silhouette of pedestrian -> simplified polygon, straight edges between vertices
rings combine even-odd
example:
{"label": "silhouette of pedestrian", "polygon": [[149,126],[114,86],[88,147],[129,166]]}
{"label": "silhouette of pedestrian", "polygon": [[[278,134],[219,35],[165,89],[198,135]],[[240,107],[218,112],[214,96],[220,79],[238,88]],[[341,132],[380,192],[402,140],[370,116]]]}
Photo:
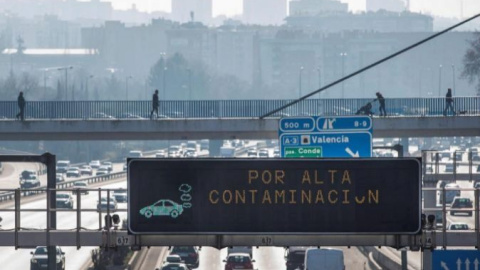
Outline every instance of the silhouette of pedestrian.
{"label": "silhouette of pedestrian", "polygon": [[455,108],[454,110],[453,103],[453,99],[452,95],[451,88],[448,88],[445,101],[446,101],[446,105],[443,114],[445,116],[447,116],[447,112],[450,110],[452,111],[453,115],[456,115]]}
{"label": "silhouette of pedestrian", "polygon": [[19,119],[19,117],[21,121],[24,121],[24,110],[26,103],[25,99],[23,95],[23,92],[20,92],[17,100],[20,111],[16,116],[16,119]]}
{"label": "silhouette of pedestrian", "polygon": [[383,96],[380,92],[378,92],[376,93],[377,99],[374,99],[379,101],[379,110],[380,116],[384,116],[388,115],[386,113],[385,104],[385,100]]}
{"label": "silhouette of pedestrian", "polygon": [[158,90],[155,90],[155,93],[153,94],[152,101],[152,110],[150,115],[150,119],[153,119],[153,113],[156,112],[157,119],[158,117],[158,113],[159,101]]}

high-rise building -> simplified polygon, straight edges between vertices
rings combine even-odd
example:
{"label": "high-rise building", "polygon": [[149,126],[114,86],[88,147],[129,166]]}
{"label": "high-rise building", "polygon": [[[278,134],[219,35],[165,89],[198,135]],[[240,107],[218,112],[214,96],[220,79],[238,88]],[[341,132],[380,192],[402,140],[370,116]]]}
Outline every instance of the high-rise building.
{"label": "high-rise building", "polygon": [[177,21],[183,23],[191,21],[201,22],[205,24],[209,24],[212,19],[212,0],[172,0],[172,20]]}
{"label": "high-rise building", "polygon": [[283,20],[287,15],[287,0],[243,0],[243,21],[248,24],[276,25],[283,24]]}
{"label": "high-rise building", "polygon": [[399,12],[403,12],[407,8],[405,2],[401,0],[367,0],[366,3],[366,7],[367,11],[375,11],[373,12],[383,9],[388,11]]}
{"label": "high-rise building", "polygon": [[345,13],[348,12],[348,4],[339,2],[338,0],[292,0],[289,4],[289,12],[290,16],[313,16],[325,13],[334,13],[341,12]]}

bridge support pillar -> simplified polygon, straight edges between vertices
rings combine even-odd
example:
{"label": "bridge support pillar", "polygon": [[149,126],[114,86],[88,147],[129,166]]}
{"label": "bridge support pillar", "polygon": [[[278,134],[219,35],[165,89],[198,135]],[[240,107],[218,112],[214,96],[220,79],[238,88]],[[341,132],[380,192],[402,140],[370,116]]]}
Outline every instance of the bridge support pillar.
{"label": "bridge support pillar", "polygon": [[410,156],[409,151],[409,138],[407,137],[402,137],[400,143],[403,147],[403,155],[404,157],[408,157]]}
{"label": "bridge support pillar", "polygon": [[209,156],[211,157],[220,156],[220,148],[223,144],[223,140],[210,140],[209,143]]}

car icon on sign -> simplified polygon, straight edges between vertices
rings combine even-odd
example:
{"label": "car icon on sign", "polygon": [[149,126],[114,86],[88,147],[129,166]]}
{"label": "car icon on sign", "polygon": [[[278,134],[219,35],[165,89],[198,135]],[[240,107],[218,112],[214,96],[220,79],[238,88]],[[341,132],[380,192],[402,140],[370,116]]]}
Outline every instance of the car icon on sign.
{"label": "car icon on sign", "polygon": [[139,211],[141,215],[145,216],[146,218],[150,218],[153,216],[169,216],[173,218],[176,218],[183,213],[183,206],[173,201],[166,199],[162,199],[151,205],[143,208]]}

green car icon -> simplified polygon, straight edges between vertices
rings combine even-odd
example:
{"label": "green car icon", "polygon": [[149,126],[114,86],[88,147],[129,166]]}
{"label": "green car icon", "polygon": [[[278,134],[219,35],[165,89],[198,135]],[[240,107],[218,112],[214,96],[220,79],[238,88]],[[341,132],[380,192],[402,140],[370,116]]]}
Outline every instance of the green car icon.
{"label": "green car icon", "polygon": [[183,206],[170,200],[166,199],[162,199],[151,205],[143,208],[139,211],[142,216],[143,214],[146,218],[150,218],[153,216],[169,216],[173,218],[177,218],[183,211]]}

